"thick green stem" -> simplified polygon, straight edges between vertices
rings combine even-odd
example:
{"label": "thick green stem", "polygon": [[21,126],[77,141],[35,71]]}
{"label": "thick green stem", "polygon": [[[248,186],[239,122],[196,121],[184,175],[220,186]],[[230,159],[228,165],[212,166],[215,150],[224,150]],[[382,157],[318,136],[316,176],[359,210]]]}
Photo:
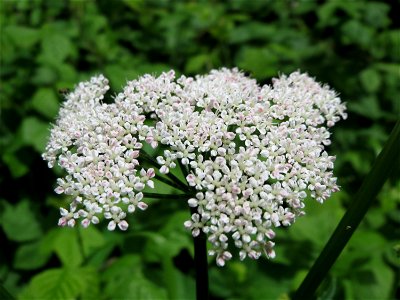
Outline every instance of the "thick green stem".
{"label": "thick green stem", "polygon": [[341,220],[335,231],[298,289],[295,293],[293,299],[311,299],[320,284],[346,245],[350,238],[365,215],[380,190],[394,168],[399,163],[400,143],[400,120],[398,120],[388,140],[383,149],[377,158],[370,172],[366,177],[356,195],[354,200]]}
{"label": "thick green stem", "polygon": [[[209,298],[208,270],[207,251],[207,239],[205,234],[201,231],[197,237],[193,237],[194,243],[194,255],[196,274],[196,300],[208,300]],[[197,208],[191,208],[191,213],[197,213]]]}

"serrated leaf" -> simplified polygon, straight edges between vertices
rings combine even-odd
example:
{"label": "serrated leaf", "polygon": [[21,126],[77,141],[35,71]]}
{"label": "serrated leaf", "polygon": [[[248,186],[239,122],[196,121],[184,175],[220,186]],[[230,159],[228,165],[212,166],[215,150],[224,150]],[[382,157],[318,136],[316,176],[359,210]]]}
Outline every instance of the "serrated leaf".
{"label": "serrated leaf", "polygon": [[95,250],[104,245],[106,242],[104,237],[95,226],[91,226],[87,228],[78,228],[79,232],[81,236],[82,245],[85,256],[91,256]]}
{"label": "serrated leaf", "polygon": [[34,109],[43,115],[49,118],[50,119],[54,119],[57,114],[59,107],[58,99],[56,94],[53,89],[47,88],[39,88],[35,93],[32,99],[32,105]]}
{"label": "serrated leaf", "polygon": [[42,250],[40,242],[36,242],[20,246],[17,250],[15,254],[14,263],[14,268],[18,269],[27,270],[31,270],[39,268],[43,266],[48,260],[51,254]]}
{"label": "serrated leaf", "polygon": [[16,46],[18,47],[25,48],[29,48],[36,44],[38,41],[40,37],[39,33],[37,29],[30,28],[28,27],[15,25],[11,25],[4,28],[4,33],[8,35]]}
{"label": "serrated leaf", "polygon": [[6,204],[4,212],[2,216],[2,225],[3,229],[6,234],[8,239],[14,241],[22,242],[23,241],[30,241],[38,238],[42,235],[42,231],[36,217],[31,209],[28,200],[23,200],[15,206],[10,205]]}
{"label": "serrated leaf", "polygon": [[78,233],[78,228],[62,228],[58,231],[53,243],[53,248],[57,255],[65,266],[74,267],[80,266],[83,261],[83,256],[82,249],[79,244]]}
{"label": "serrated leaf", "polygon": [[96,274],[94,270],[87,268],[72,269],[66,268],[54,269],[47,270],[35,276],[30,282],[28,287],[19,298],[28,300],[33,299],[49,300],[60,299],[75,299],[82,295],[87,299],[87,289],[93,288],[93,283],[96,282]]}
{"label": "serrated leaf", "polygon": [[71,53],[73,49],[71,41],[65,35],[61,35],[57,33],[53,34],[48,34],[43,38],[42,43],[42,56],[41,58],[44,62],[55,63],[55,64],[63,62]]}
{"label": "serrated leaf", "polygon": [[115,299],[126,299],[128,294],[131,299],[146,299],[150,300],[155,299],[167,299],[167,294],[165,290],[149,280],[142,274],[141,270],[140,257],[133,255],[126,255],[112,264],[103,274],[103,279],[106,283],[105,292],[106,296]]}

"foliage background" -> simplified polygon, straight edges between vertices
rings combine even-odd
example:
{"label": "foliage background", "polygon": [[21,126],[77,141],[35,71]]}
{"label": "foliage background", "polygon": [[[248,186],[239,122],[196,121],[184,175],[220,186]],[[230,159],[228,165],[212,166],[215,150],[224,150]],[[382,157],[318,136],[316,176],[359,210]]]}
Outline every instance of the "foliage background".
{"label": "foliage background", "polygon": [[[62,98],[58,89],[69,88],[95,74],[104,73],[110,80],[113,91],[119,91],[126,81],[145,73],[157,74],[170,68],[189,75],[206,72],[213,68],[237,66],[261,82],[266,84],[274,76],[300,69],[333,87],[348,104],[349,118],[335,126],[330,153],[337,155],[336,174],[343,189],[322,206],[312,202],[307,203],[308,216],[300,219],[290,229],[277,231],[277,259],[269,261],[230,261],[225,268],[218,268],[210,259],[210,276],[211,294],[214,299],[284,299],[297,287],[329,237],[386,139],[399,115],[400,73],[400,39],[399,20],[394,17],[400,10],[398,1],[363,1],[359,0],[303,1],[276,0],[190,1],[139,0],[133,1],[88,1],[2,0],[0,15],[1,34],[0,197],[0,280],[9,291],[21,299],[194,299],[194,275],[191,238],[182,225],[189,215],[186,203],[175,201],[153,201],[147,212],[135,214],[128,233],[108,232],[104,225],[83,229],[61,229],[56,227],[58,208],[68,200],[58,196],[52,191],[59,170],[49,170],[41,157],[49,131],[49,123],[54,122]],[[399,296],[400,198],[399,163],[396,171],[331,271],[329,277],[319,291],[319,299],[391,299]]]}

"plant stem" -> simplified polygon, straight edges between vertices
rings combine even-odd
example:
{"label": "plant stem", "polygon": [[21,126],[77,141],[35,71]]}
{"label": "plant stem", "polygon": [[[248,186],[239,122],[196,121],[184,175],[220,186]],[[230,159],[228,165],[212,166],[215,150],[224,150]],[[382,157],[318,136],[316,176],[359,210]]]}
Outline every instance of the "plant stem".
{"label": "plant stem", "polygon": [[164,177],[157,174],[155,176],[156,179],[169,185],[172,187],[176,188],[177,189],[185,192],[187,189],[188,188],[183,188],[179,185],[178,185],[174,182]]}
{"label": "plant stem", "polygon": [[376,160],[371,170],[363,182],[353,201],[321,253],[298,289],[295,293],[293,299],[311,299],[320,284],[344,248],[357,227],[358,226],[380,190],[392,171],[399,161],[400,145],[400,120],[398,120],[388,140]]}
{"label": "plant stem", "polygon": [[[209,300],[208,270],[207,251],[207,242],[206,235],[201,231],[197,237],[193,237],[194,243],[194,254],[196,274],[196,300]],[[191,213],[197,213],[197,208],[191,208]]]}
{"label": "plant stem", "polygon": [[[179,187],[180,190],[187,190],[188,186],[177,177],[170,172],[169,173],[165,175],[171,179],[169,181],[168,179],[169,184],[173,183],[174,185]],[[145,152],[143,150],[140,152],[141,158],[142,158],[158,169],[160,166],[154,158],[153,158]]]}

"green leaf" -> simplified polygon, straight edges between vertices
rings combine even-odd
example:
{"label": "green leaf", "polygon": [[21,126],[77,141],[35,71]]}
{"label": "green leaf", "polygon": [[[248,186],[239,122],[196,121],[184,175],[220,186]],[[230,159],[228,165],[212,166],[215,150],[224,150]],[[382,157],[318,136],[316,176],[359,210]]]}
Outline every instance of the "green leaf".
{"label": "green leaf", "polygon": [[[365,97],[360,97],[360,101],[356,102],[350,102],[348,106],[350,110],[355,112],[361,115],[371,119],[379,119],[382,115],[382,110],[379,105],[379,103],[377,97],[373,96],[363,96]],[[362,160],[363,158],[357,153],[359,152],[355,152],[358,157]]]}
{"label": "green leaf", "polygon": [[373,42],[374,32],[372,28],[366,26],[359,22],[355,20],[352,20],[345,22],[341,29],[342,31],[342,42],[345,44],[355,44],[359,45],[364,48],[367,48]]}
{"label": "green leaf", "polygon": [[42,272],[34,277],[29,284],[28,288],[20,295],[19,299],[23,300],[24,299],[30,300],[31,299],[51,300],[58,299],[75,299],[82,295],[87,299],[87,292],[94,288],[93,283],[95,283],[97,274],[93,269],[87,268],[80,268],[76,269],[72,268],[62,268],[60,269],[52,269]]}
{"label": "green leaf", "polygon": [[277,67],[278,58],[269,48],[265,48],[245,47],[239,54],[236,60],[237,65],[241,68],[252,73],[252,75],[258,79],[265,79],[272,76],[276,74],[278,70]]}
{"label": "green leaf", "polygon": [[34,117],[25,118],[20,126],[21,137],[24,144],[32,146],[36,150],[41,153],[45,150],[45,146],[48,138],[49,128],[48,124],[39,120],[38,118]]}
{"label": "green leaf", "polygon": [[93,252],[97,252],[97,249],[102,246],[105,245],[106,241],[104,237],[95,226],[90,226],[87,228],[82,228],[80,227],[76,229],[79,230],[79,234],[81,235],[82,245],[85,256],[89,256],[93,254]]}
{"label": "green leaf", "polygon": [[109,78],[111,87],[115,90],[119,90],[125,85],[127,81],[135,79],[139,76],[140,73],[135,69],[132,69],[128,70],[122,66],[116,65],[110,65],[106,66],[104,71],[107,78]]}
{"label": "green leaf", "polygon": [[15,254],[14,263],[14,267],[17,269],[27,270],[31,270],[39,268],[43,266],[48,260],[50,256],[50,253],[43,251],[42,247],[40,242],[31,243],[24,245],[20,246],[17,250]]}
{"label": "green leaf", "polygon": [[53,89],[49,88],[39,88],[35,93],[33,97],[31,102],[34,109],[43,115],[50,119],[54,119],[57,114],[59,107],[58,98],[56,94]]}
{"label": "green leaf", "polygon": [[376,2],[371,1],[366,3],[365,10],[363,17],[368,24],[370,26],[378,28],[382,28],[387,26],[389,25],[391,21],[389,16],[390,6],[389,4]]}
{"label": "green leaf", "polygon": [[58,78],[57,73],[54,69],[55,68],[44,66],[40,66],[40,67],[36,69],[33,77],[32,78],[32,83],[39,86],[40,85],[49,85],[54,83],[57,79]]}
{"label": "green leaf", "polygon": [[7,165],[13,177],[16,178],[20,177],[28,173],[29,169],[21,160],[16,157],[15,153],[7,152],[2,157],[3,162]]}
{"label": "green leaf", "polygon": [[128,297],[132,299],[146,299],[150,300],[155,299],[167,299],[167,294],[165,290],[144,277],[141,268],[140,257],[133,255],[126,255],[121,258],[116,260],[112,264],[102,275],[106,285],[104,290],[106,295],[107,296],[114,299],[124,299]]}
{"label": "green leaf", "polygon": [[[321,248],[327,240],[343,214],[339,198],[340,198],[340,194],[334,194],[330,199],[324,202],[322,210],[321,204],[313,199],[309,199],[305,202],[306,208],[305,207],[306,216],[297,219],[295,224],[293,224],[288,232],[282,232],[282,235],[289,234],[292,240],[301,240],[299,241],[309,240],[317,248]],[[277,233],[278,237],[279,233]]]}
{"label": "green leaf", "polygon": [[266,40],[276,33],[277,28],[272,25],[267,25],[261,22],[247,22],[242,25],[236,27],[230,32],[229,41],[234,44],[244,43],[253,40],[257,39],[262,40]]}
{"label": "green leaf", "polygon": [[4,33],[8,35],[16,46],[18,47],[25,48],[30,48],[35,45],[38,41],[40,37],[38,30],[23,26],[13,25],[11,25],[4,28]]}
{"label": "green leaf", "polygon": [[189,232],[184,228],[183,223],[191,217],[188,212],[179,211],[172,215],[167,222],[163,227],[159,233],[154,233],[153,235],[149,235],[150,239],[146,247],[146,257],[151,260],[167,257],[171,258],[179,254],[182,249],[192,249],[192,238]]}
{"label": "green leaf", "polygon": [[83,255],[81,246],[79,244],[77,228],[60,228],[57,233],[53,242],[53,248],[60,259],[65,266],[74,267],[80,266],[83,261]]}
{"label": "green leaf", "polygon": [[200,54],[189,58],[185,66],[185,72],[190,74],[197,73],[198,73],[203,70],[208,63],[210,63],[210,59],[209,55],[205,54]]}
{"label": "green leaf", "polygon": [[375,70],[371,68],[369,68],[360,73],[360,78],[361,82],[364,88],[367,92],[372,93],[376,92],[379,88],[381,84],[381,77],[379,73]]}
{"label": "green leaf", "polygon": [[388,266],[384,263],[382,259],[373,259],[366,265],[364,269],[359,270],[350,276],[351,281],[355,295],[351,298],[364,299],[390,299],[391,292],[394,282],[394,274]]}
{"label": "green leaf", "polygon": [[2,225],[3,229],[9,240],[20,242],[33,240],[38,238],[42,235],[42,231],[38,222],[27,200],[23,200],[15,206],[10,205],[5,202],[5,210],[2,216]]}
{"label": "green leaf", "polygon": [[43,62],[47,62],[51,64],[57,64],[63,62],[72,52],[73,47],[71,42],[69,38],[64,35],[57,33],[51,34],[47,34],[42,40],[42,50],[41,59]]}

